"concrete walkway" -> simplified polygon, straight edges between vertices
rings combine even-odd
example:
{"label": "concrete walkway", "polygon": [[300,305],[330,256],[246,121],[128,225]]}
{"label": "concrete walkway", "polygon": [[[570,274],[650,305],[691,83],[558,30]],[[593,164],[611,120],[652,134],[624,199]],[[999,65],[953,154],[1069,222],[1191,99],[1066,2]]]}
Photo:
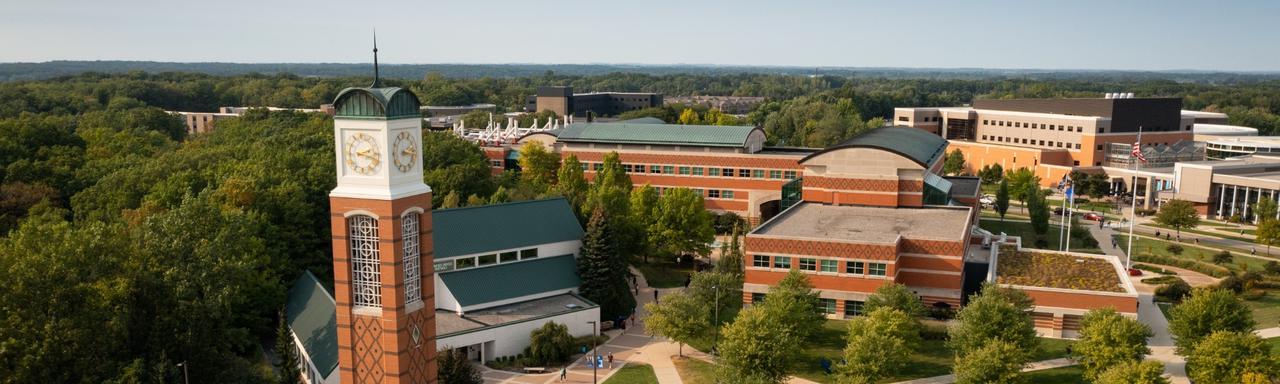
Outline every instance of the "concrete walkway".
{"label": "concrete walkway", "polygon": [[[591,354],[586,354],[571,363],[564,381],[559,381],[559,370],[544,374],[526,374],[492,369],[480,366],[485,384],[535,384],[566,383],[584,383],[603,382],[616,373],[627,363],[638,363],[651,365],[660,384],[684,384],[670,358],[678,354],[678,345],[663,338],[656,338],[648,335],[642,327],[645,315],[644,304],[653,301],[653,292],[658,289],[659,297],[679,289],[662,289],[650,288],[638,270],[632,269],[640,288],[636,297],[637,305],[636,324],[629,325],[625,331],[615,330],[605,332],[611,339],[598,347],[598,353],[603,356],[613,352],[614,362],[611,369],[606,365],[595,372],[586,364]],[[707,356],[691,347],[685,346],[683,355],[706,360]]]}
{"label": "concrete walkway", "polygon": [[[1185,384],[1190,383],[1185,373],[1185,359],[1175,353],[1172,338],[1168,331],[1168,322],[1153,300],[1154,287],[1135,281],[1135,287],[1139,292],[1138,320],[1152,328],[1153,336],[1148,339],[1148,346],[1151,350],[1151,354],[1147,358],[1165,363],[1165,373],[1173,384]],[[1099,243],[1104,252],[1108,255],[1117,256],[1123,261],[1126,257],[1123,251],[1124,243],[1111,248],[1111,235],[1118,233],[1110,228],[1100,228],[1095,225],[1090,225],[1090,232]]]}
{"label": "concrete walkway", "polygon": [[1280,337],[1280,327],[1274,327],[1270,328],[1260,329],[1253,332],[1263,339],[1268,339],[1273,338]]}

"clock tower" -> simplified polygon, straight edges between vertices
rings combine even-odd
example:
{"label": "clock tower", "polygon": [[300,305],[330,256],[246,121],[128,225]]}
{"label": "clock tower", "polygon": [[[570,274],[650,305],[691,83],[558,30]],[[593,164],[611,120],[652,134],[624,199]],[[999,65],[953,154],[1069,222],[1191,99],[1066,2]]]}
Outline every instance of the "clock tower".
{"label": "clock tower", "polygon": [[337,305],[338,366],[342,383],[367,384],[378,383],[435,384],[437,369],[435,337],[432,228],[431,213],[432,190],[423,181],[422,169],[420,101],[410,92],[397,87],[384,87],[377,78],[375,45],[375,81],[370,87],[347,88],[339,93],[334,102],[334,130],[337,186],[330,194],[335,298]]}

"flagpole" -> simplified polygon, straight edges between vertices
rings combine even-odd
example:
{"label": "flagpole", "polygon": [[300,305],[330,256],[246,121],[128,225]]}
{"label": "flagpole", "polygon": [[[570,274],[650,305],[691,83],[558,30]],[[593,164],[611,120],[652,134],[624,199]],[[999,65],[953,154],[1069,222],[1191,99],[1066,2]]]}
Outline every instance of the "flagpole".
{"label": "flagpole", "polygon": [[[1070,250],[1070,239],[1073,220],[1072,222],[1074,207],[1074,185],[1070,185],[1069,189],[1070,193],[1066,196],[1070,201],[1068,204],[1068,208],[1066,212],[1066,221],[1065,225],[1066,229],[1066,236],[1063,240],[1064,246],[1064,251],[1069,252]],[[1068,178],[1070,184],[1074,184],[1072,180]]]}
{"label": "flagpole", "polygon": [[[1136,226],[1136,210],[1137,186],[1136,184],[1139,159],[1131,154],[1131,158],[1133,173],[1131,187],[1131,214],[1129,234],[1126,256],[1126,269],[1132,269],[1132,250],[1134,229]],[[1141,152],[1141,140],[1142,126],[1139,126],[1139,130],[1135,144]]]}
{"label": "flagpole", "polygon": [[[1060,251],[1064,250],[1064,244],[1066,241],[1064,235],[1066,220],[1068,214],[1067,201],[1070,197],[1066,195],[1067,190],[1064,186],[1065,184],[1060,183],[1060,187],[1063,187],[1064,199],[1062,205],[1063,210],[1062,214],[1062,218],[1060,221],[1060,234],[1059,249]],[[1069,173],[1065,178],[1069,181]]]}

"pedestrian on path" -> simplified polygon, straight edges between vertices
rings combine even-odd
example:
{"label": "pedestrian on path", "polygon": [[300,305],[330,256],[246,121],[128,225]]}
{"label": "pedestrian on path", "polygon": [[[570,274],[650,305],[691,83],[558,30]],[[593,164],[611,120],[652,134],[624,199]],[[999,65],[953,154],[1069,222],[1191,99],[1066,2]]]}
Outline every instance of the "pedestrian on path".
{"label": "pedestrian on path", "polygon": [[612,352],[609,352],[607,356],[608,364],[608,368],[611,369],[612,369],[612,365],[614,358],[614,357]]}
{"label": "pedestrian on path", "polygon": [[659,302],[659,290],[655,288],[654,291],[654,300],[655,304]]}
{"label": "pedestrian on path", "polygon": [[567,366],[563,366],[560,372],[560,374],[559,381],[562,382],[566,380],[567,372]]}

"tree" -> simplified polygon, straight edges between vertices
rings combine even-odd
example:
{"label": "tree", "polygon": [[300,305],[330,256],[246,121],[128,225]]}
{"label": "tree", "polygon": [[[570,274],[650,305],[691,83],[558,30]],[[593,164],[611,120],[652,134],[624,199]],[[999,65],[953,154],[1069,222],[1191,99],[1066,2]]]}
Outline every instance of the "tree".
{"label": "tree", "polygon": [[1008,171],[1005,177],[1009,184],[1011,197],[1021,202],[1024,207],[1026,206],[1029,198],[1033,196],[1033,193],[1039,191],[1039,185],[1040,181],[1039,177],[1035,175],[1033,171],[1027,168],[1020,168]]}
{"label": "tree", "polygon": [[577,260],[577,271],[581,282],[579,290],[581,295],[591,301],[599,304],[602,320],[616,320],[631,314],[636,304],[628,282],[629,271],[624,259],[616,250],[615,230],[610,219],[602,209],[596,209],[592,214],[587,226],[580,255]]}
{"label": "tree", "polygon": [[678,343],[678,354],[683,357],[683,345],[704,336],[712,327],[710,307],[703,301],[687,292],[678,292],[666,295],[660,302],[651,302],[644,305],[649,314],[645,320],[645,329],[653,334],[669,338]]}
{"label": "tree", "polygon": [[1212,256],[1212,262],[1219,265],[1231,263],[1233,259],[1233,255],[1228,251],[1224,249],[1217,253]]}
{"label": "tree", "polygon": [[473,194],[468,197],[466,202],[466,206],[481,206],[486,204],[487,200],[475,194]]}
{"label": "tree", "polygon": [[460,198],[457,191],[451,191],[446,194],[439,207],[445,209],[452,208],[456,208],[460,206]]}
{"label": "tree", "polygon": [[[602,164],[589,188],[586,203],[581,207],[584,217],[590,217],[592,212],[597,208],[604,210],[605,215],[611,218],[617,227],[634,230],[627,225],[623,225],[622,221],[628,221],[629,209],[629,198],[633,188],[629,175],[624,171],[617,152],[609,152],[603,156]],[[623,242],[619,251],[628,256],[635,255],[637,250],[633,245]]]}
{"label": "tree", "polygon": [[1269,380],[1277,377],[1277,363],[1268,344],[1250,330],[1238,331],[1219,330],[1207,335],[1196,345],[1192,353],[1187,356],[1187,365],[1194,368],[1189,370],[1189,376],[1195,383],[1240,383],[1246,375],[1263,377]]}
{"label": "tree", "polygon": [[1010,195],[1008,182],[1005,180],[1001,180],[995,198],[994,207],[1003,222],[1009,207],[1009,201]]}
{"label": "tree", "polygon": [[1268,220],[1277,220],[1277,204],[1275,200],[1267,199],[1261,199],[1256,203],[1255,203],[1252,211],[1258,223],[1262,223]]}
{"label": "tree", "polygon": [[284,384],[295,384],[300,382],[301,378],[299,357],[290,332],[284,310],[281,309],[278,314],[279,320],[276,335],[276,342],[274,350],[279,360],[276,365],[279,370],[279,383]]}
{"label": "tree", "polygon": [[1037,237],[1038,243],[1043,237],[1048,231],[1049,227],[1049,216],[1050,218],[1049,208],[1046,202],[1043,192],[1037,186],[1033,191],[1029,192],[1025,202],[1030,218],[1032,228]]}
{"label": "tree", "polygon": [[1004,179],[1005,172],[1003,168],[1000,164],[990,164],[983,166],[979,173],[982,183],[989,184],[995,183]]}
{"label": "tree", "polygon": [[1151,351],[1146,345],[1147,339],[1153,335],[1151,328],[1135,320],[1120,315],[1112,309],[1099,309],[1090,311],[1081,319],[1079,341],[1074,345],[1073,350],[1084,369],[1086,378],[1096,379],[1106,370],[1122,363],[1139,361]]}
{"label": "tree", "polygon": [[1176,230],[1179,237],[1181,229],[1190,229],[1194,228],[1199,224],[1200,218],[1192,203],[1184,200],[1172,199],[1161,206],[1155,218],[1157,223]]}
{"label": "tree", "polygon": [[1162,297],[1174,303],[1180,303],[1185,297],[1191,293],[1192,288],[1186,281],[1179,279],[1171,283],[1162,285],[1156,289],[1155,293],[1158,297]]}
{"label": "tree", "polygon": [[458,384],[483,384],[483,378],[480,372],[470,361],[467,357],[465,352],[453,348],[449,346],[445,346],[438,355],[438,371],[437,375],[439,383]]}
{"label": "tree", "polygon": [[[787,369],[800,353],[800,349],[805,338],[792,332],[792,328],[786,323],[787,319],[771,316],[763,304],[744,308],[733,322],[724,327],[717,349],[721,354],[716,369],[717,382],[734,383],[780,383],[787,375]],[[773,301],[772,296],[765,304]]]}
{"label": "tree", "polygon": [[1028,357],[1024,349],[1019,348],[1016,344],[998,339],[988,341],[969,353],[957,357],[952,370],[957,384],[995,384],[1018,383],[1019,375],[1026,363]]}
{"label": "tree", "polygon": [[574,339],[569,333],[566,325],[550,321],[531,332],[529,350],[527,356],[533,364],[546,365],[555,364],[566,362],[573,352],[574,344]]}
{"label": "tree", "polygon": [[705,255],[709,253],[709,245],[714,239],[714,232],[711,215],[705,208],[703,197],[687,188],[669,189],[661,196],[656,218],[649,233],[651,239],[663,239],[655,245],[659,251],[668,255],[689,254]]}
{"label": "tree", "polygon": [[500,204],[508,202],[511,200],[508,190],[503,186],[499,186],[491,196],[488,200],[488,204]]}
{"label": "tree", "polygon": [[449,192],[456,192],[459,197],[475,195],[480,196],[490,196],[496,187],[493,182],[492,169],[482,150],[475,144],[459,137],[451,132],[424,132],[422,138],[423,181],[433,189],[433,205],[440,206]]}
{"label": "tree", "polygon": [[1164,364],[1158,361],[1150,360],[1135,361],[1127,361],[1114,365],[1102,373],[1094,382],[1096,384],[1169,384],[1169,380],[1163,376],[1164,370]]}
{"label": "tree", "polygon": [[[562,163],[557,173],[557,178],[556,191],[566,198],[575,212],[581,212],[580,209],[586,198],[589,186],[585,178],[581,162],[577,159],[576,155],[570,154]],[[586,215],[578,215],[581,217]]]}
{"label": "tree", "polygon": [[661,229],[654,224],[658,219],[660,207],[658,194],[657,190],[646,183],[645,185],[630,191],[629,206],[630,211],[628,220],[631,229],[622,236],[628,237],[623,242],[634,246],[636,250],[643,258],[644,263],[648,263],[648,257],[653,253],[658,251],[659,244],[662,243],[657,232]]}
{"label": "tree", "polygon": [[532,185],[539,191],[543,191],[552,186],[556,185],[557,171],[561,168],[559,155],[546,149],[540,142],[530,141],[521,146],[519,163],[521,180]]}
{"label": "tree", "polygon": [[1213,332],[1221,331],[1250,332],[1255,325],[1251,310],[1229,291],[1214,289],[1199,288],[1192,291],[1191,295],[1170,311],[1169,330],[1173,337],[1179,354],[1186,356],[1191,353],[1199,342]]}
{"label": "tree", "polygon": [[982,293],[974,296],[969,303],[958,312],[956,323],[948,329],[949,339],[948,343],[957,356],[963,357],[998,339],[1013,344],[1017,349],[1029,351],[1039,348],[1039,343],[1027,305],[1030,300],[1024,292],[989,284],[983,287]]}
{"label": "tree", "polygon": [[1272,245],[1280,245],[1280,220],[1274,219],[1265,219],[1261,221],[1256,230],[1256,243],[1267,245],[1267,253],[1270,254]]}
{"label": "tree", "polygon": [[817,309],[820,302],[817,291],[815,292],[806,275],[794,269],[788,272],[776,285],[770,288],[766,294],[768,298],[762,306],[769,315],[782,319],[787,328],[789,333],[805,340],[822,326],[824,319]]}
{"label": "tree", "polygon": [[844,362],[836,369],[844,382],[872,383],[893,375],[902,369],[907,361],[912,348],[919,343],[919,331],[917,321],[910,315],[894,308],[882,307],[864,316],[857,317],[849,321],[846,340],[847,344],[843,352]]}
{"label": "tree", "polygon": [[863,310],[869,313],[881,308],[886,308],[895,309],[903,312],[914,318],[924,316],[928,311],[917,295],[912,292],[904,285],[896,283],[889,283],[877,287],[873,294],[866,299]]}
{"label": "tree", "polygon": [[678,119],[678,123],[684,125],[693,125],[702,123],[698,114],[693,108],[685,108],[680,114]]}
{"label": "tree", "polygon": [[720,257],[717,261],[715,271],[730,273],[741,276],[745,273],[745,268],[743,250],[741,242],[741,235],[742,229],[741,225],[735,225],[732,232],[729,242],[723,244]]}
{"label": "tree", "polygon": [[960,149],[956,149],[946,155],[943,167],[943,173],[949,175],[959,175],[965,170],[965,159],[963,154]]}
{"label": "tree", "polygon": [[[731,318],[738,313],[742,306],[742,292],[743,276],[729,272],[714,271],[710,272],[697,272],[692,274],[689,287],[684,292],[695,298],[702,305],[708,307],[708,311],[714,310],[714,304],[719,304],[718,313],[720,319]],[[713,323],[719,326],[719,319],[715,319],[713,312]]]}

